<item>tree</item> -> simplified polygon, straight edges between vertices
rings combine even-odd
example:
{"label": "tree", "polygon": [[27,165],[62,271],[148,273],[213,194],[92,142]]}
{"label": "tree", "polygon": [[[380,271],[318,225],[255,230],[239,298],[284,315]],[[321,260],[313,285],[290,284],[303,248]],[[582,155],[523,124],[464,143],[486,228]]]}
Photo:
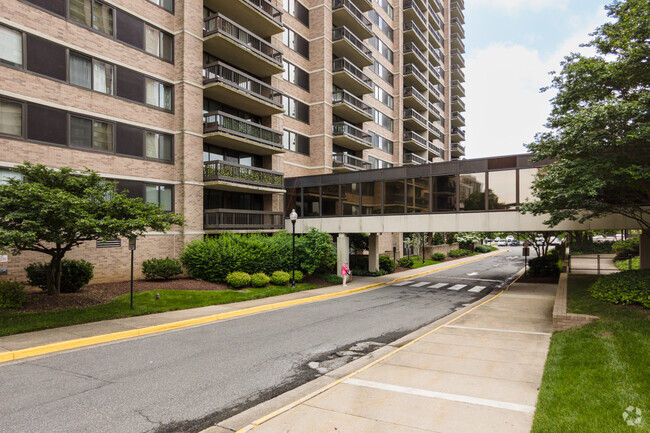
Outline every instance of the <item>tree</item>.
{"label": "tree", "polygon": [[541,170],[533,184],[533,193],[540,200],[523,204],[522,210],[536,215],[550,214],[546,223],[552,227],[565,220],[577,220],[581,222],[610,214],[619,214],[636,220],[645,232],[650,229],[650,116],[650,76],[649,69],[650,47],[650,3],[646,0],[618,0],[608,7],[608,15],[615,20],[601,26],[591,35],[595,38],[586,45],[596,50],[596,56],[588,57],[573,53],[563,60],[561,73],[554,75],[551,87],[557,90],[557,94],[552,100],[552,110],[546,125],[549,131],[537,135],[534,142],[527,146],[536,161],[550,160],[551,164]]}
{"label": "tree", "polygon": [[108,239],[119,237],[134,238],[141,236],[148,230],[165,231],[173,225],[183,225],[183,218],[173,213],[166,213],[160,207],[137,198],[128,198],[124,192],[117,192],[115,183],[107,181],[91,170],[78,173],[67,167],[56,170],[40,165],[26,163],[14,169],[23,176],[23,180],[9,179],[7,185],[0,185],[0,243],[17,255],[22,251],[35,251],[49,255],[51,260],[47,270],[47,288],[50,295],[60,294],[61,261],[68,251],[86,241]]}
{"label": "tree", "polygon": [[333,243],[332,236],[328,233],[319,231],[312,226],[307,233],[301,235],[297,242],[297,248],[298,266],[308,274],[312,274],[317,271],[328,271],[336,266],[336,249]]}
{"label": "tree", "polygon": [[369,250],[369,234],[365,233],[351,233],[347,236],[349,236],[350,248],[357,253],[361,253],[365,250]]}

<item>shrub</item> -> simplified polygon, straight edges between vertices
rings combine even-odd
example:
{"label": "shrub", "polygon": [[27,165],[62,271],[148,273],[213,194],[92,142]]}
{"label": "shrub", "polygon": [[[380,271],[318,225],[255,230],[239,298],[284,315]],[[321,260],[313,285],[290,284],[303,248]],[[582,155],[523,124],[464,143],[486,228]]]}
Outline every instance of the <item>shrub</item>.
{"label": "shrub", "polygon": [[612,252],[616,254],[615,260],[626,259],[624,258],[634,257],[639,255],[639,237],[635,238],[631,238],[623,241],[619,241],[612,244]]}
{"label": "shrub", "polygon": [[398,260],[398,263],[400,267],[408,267],[406,268],[413,266],[413,259],[412,259],[409,257],[403,257]]}
{"label": "shrub", "polygon": [[369,260],[369,255],[349,255],[349,265],[350,269],[359,270],[368,270]]}
{"label": "shrub", "polygon": [[[304,276],[303,272],[299,270],[295,270],[295,282],[301,282],[304,277]],[[290,272],[290,277],[293,278],[293,274],[291,273]]]}
{"label": "shrub", "polygon": [[274,271],[270,279],[270,282],[274,285],[286,285],[290,280],[291,282],[291,276],[288,272],[280,271]]}
{"label": "shrub", "polygon": [[603,242],[595,243],[592,241],[583,241],[581,242],[573,242],[570,247],[570,252],[572,255],[589,254],[608,254],[612,253],[613,242]]}
{"label": "shrub", "polygon": [[270,281],[270,277],[263,273],[256,273],[250,276],[250,283],[253,287],[258,288],[266,286],[269,282]]}
{"label": "shrub", "polygon": [[387,270],[383,269],[380,268],[379,270],[375,272],[376,277],[377,276],[381,276],[386,275],[389,273]]}
{"label": "shrub", "polygon": [[432,240],[432,244],[435,245],[440,245],[444,244],[444,238],[442,233],[440,232],[436,232],[433,236]]}
{"label": "shrub", "polygon": [[379,270],[382,270],[386,272],[383,275],[393,272],[395,268],[395,264],[393,260],[386,256],[379,256]]}
{"label": "shrub", "polygon": [[557,253],[549,253],[548,255],[533,258],[528,261],[529,269],[529,275],[533,277],[539,277],[556,276],[560,274],[559,259]]}
{"label": "shrub", "polygon": [[613,274],[602,276],[594,283],[590,289],[592,296],[596,299],[623,305],[634,303],[640,304],[647,308],[650,308],[650,270],[639,270],[625,271]]}
{"label": "shrub", "polygon": [[[84,286],[88,284],[93,277],[93,270],[94,266],[90,263],[84,260],[75,260],[63,259],[61,264],[62,269],[60,289],[61,293],[74,293]],[[47,288],[47,271],[48,263],[32,263],[25,268],[29,284],[33,286],[38,287],[45,291]]]}
{"label": "shrub", "polygon": [[338,285],[342,284],[342,278],[340,275],[328,274],[315,274],[314,276],[323,280],[333,285]]}
{"label": "shrub", "polygon": [[448,256],[454,258],[463,257],[461,256],[466,256],[470,255],[471,252],[469,250],[465,249],[457,249],[449,251]]}
{"label": "shrub", "polygon": [[480,253],[487,253],[492,251],[491,246],[485,245],[478,245],[474,247],[474,251]]}
{"label": "shrub", "polygon": [[145,276],[145,278],[149,280],[157,278],[168,279],[173,276],[178,275],[182,273],[182,267],[180,261],[181,260],[168,258],[154,258],[146,260],[142,263],[142,271]]}
{"label": "shrub", "polygon": [[312,274],[318,271],[332,270],[336,265],[336,250],[333,244],[333,240],[330,233],[322,232],[312,227],[308,233],[301,235],[297,244],[297,248],[300,252],[300,258],[297,262],[306,273]]}
{"label": "shrub", "polygon": [[250,285],[251,281],[251,277],[248,273],[244,272],[230,272],[226,277],[226,281],[228,285],[234,288],[241,288]]}
{"label": "shrub", "polygon": [[27,294],[25,293],[23,284],[14,280],[10,280],[6,281],[0,281],[0,308],[21,308],[23,304],[27,299]]}
{"label": "shrub", "polygon": [[433,253],[431,257],[432,260],[435,261],[444,261],[446,257],[444,253],[439,253],[439,252],[437,253]]}

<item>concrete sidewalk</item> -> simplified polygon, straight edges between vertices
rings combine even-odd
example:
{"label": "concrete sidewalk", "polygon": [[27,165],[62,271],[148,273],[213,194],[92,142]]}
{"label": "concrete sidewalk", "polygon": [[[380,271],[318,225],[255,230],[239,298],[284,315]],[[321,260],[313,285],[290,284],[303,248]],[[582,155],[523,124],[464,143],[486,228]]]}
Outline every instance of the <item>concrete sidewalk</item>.
{"label": "concrete sidewalk", "polygon": [[[341,372],[336,371],[318,379],[320,388],[281,408],[274,413],[250,423],[250,415],[261,410],[254,408],[203,432],[205,433],[245,432],[262,433],[317,433],[324,432],[351,433],[414,433],[418,432],[457,433],[526,433],[530,431],[552,331],[552,315],[556,285],[514,284],[505,292],[482,300],[427,327],[390,345],[369,364],[341,377]],[[268,412],[275,409],[272,402],[265,405]],[[248,417],[248,425],[240,424]]]}

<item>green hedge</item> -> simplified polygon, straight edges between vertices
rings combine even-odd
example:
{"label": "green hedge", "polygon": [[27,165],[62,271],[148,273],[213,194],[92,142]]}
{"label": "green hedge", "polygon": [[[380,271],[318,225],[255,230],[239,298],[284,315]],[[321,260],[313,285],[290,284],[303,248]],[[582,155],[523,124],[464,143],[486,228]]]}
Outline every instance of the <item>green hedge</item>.
{"label": "green hedge", "polygon": [[395,269],[395,265],[394,261],[390,258],[386,256],[379,256],[379,270],[383,270],[385,272],[383,275],[393,272]]}
{"label": "green hedge", "polygon": [[275,271],[271,276],[270,280],[273,285],[280,285],[278,286],[286,285],[290,280],[291,282],[291,276],[288,272],[282,271]]}
{"label": "green hedge", "polygon": [[408,257],[403,257],[398,260],[399,267],[405,267],[409,268],[414,265],[412,264],[414,263],[412,258]]}
{"label": "green hedge", "polygon": [[650,308],[650,269],[626,271],[613,274],[602,276],[596,281],[590,289],[592,296],[597,299],[618,304],[629,305],[627,304],[637,303],[647,308]]}
{"label": "green hedge", "polygon": [[492,247],[488,245],[477,245],[474,247],[474,251],[480,253],[487,253],[492,251]]}
{"label": "green hedge", "polygon": [[[61,263],[62,270],[60,288],[60,293],[74,293],[84,286],[88,284],[93,277],[93,265],[85,260],[75,260],[63,259]],[[47,290],[47,268],[50,263],[33,263],[25,267],[29,285],[38,287],[45,291]]]}
{"label": "green hedge", "polygon": [[455,249],[450,251],[449,250],[448,256],[451,257],[455,258],[460,257],[467,256],[471,254],[471,251],[470,251],[466,249]]}
{"label": "green hedge", "polygon": [[263,273],[257,273],[252,275],[251,276],[251,283],[252,287],[259,288],[266,286],[270,281],[270,277]]}
{"label": "green hedge", "polygon": [[431,257],[432,260],[435,261],[444,261],[446,257],[447,256],[443,253],[437,252],[439,253],[433,253]]}
{"label": "green hedge", "polygon": [[592,241],[585,241],[581,242],[575,242],[570,245],[570,252],[572,255],[591,254],[608,254],[612,253],[613,242],[601,242],[595,243]]}
{"label": "green hedge", "polygon": [[240,288],[248,286],[251,284],[251,277],[248,273],[244,272],[230,272],[226,277],[226,283],[230,286],[234,288]]}
{"label": "green hedge", "polygon": [[639,256],[639,244],[640,240],[637,236],[636,238],[632,238],[622,241],[615,242],[612,246],[612,252],[616,254],[616,260],[625,259],[631,257]]}
{"label": "green hedge", "polygon": [[182,267],[180,261],[181,260],[168,258],[154,258],[146,260],[142,263],[142,271],[146,279],[151,280],[157,278],[168,279],[173,276],[178,275],[182,273]]}
{"label": "green hedge", "polygon": [[0,281],[0,308],[21,308],[23,304],[27,299],[27,295],[24,290],[24,286],[22,283],[12,280]]}

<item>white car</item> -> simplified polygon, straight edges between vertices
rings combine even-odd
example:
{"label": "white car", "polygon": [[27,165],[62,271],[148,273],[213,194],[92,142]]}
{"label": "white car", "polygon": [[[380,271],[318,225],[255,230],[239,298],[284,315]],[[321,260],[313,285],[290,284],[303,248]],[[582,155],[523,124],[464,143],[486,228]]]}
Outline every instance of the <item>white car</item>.
{"label": "white car", "polygon": [[507,242],[506,239],[499,239],[497,243],[497,246],[507,246]]}
{"label": "white car", "polygon": [[508,235],[505,240],[507,245],[512,245],[515,239],[514,240],[514,236],[510,235]]}

